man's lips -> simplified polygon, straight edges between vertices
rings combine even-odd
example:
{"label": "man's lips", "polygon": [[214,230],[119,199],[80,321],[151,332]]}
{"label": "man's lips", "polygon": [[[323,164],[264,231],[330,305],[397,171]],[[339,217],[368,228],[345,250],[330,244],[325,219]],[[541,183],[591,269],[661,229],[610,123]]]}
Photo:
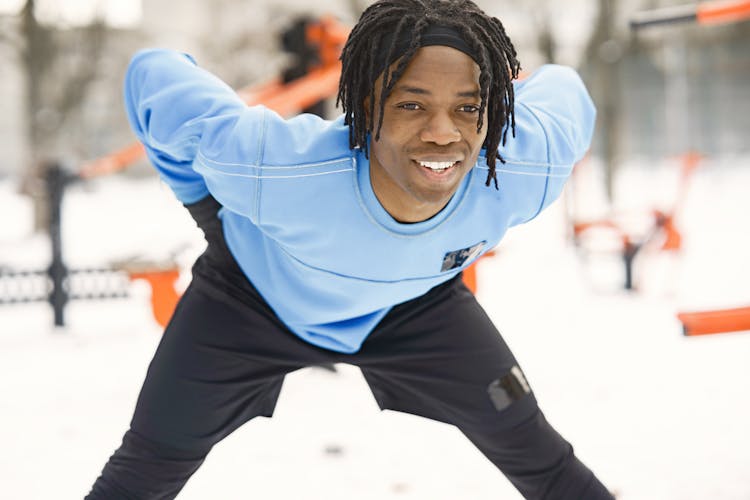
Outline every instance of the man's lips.
{"label": "man's lips", "polygon": [[456,155],[433,155],[416,158],[412,160],[423,168],[431,170],[435,172],[440,172],[446,170],[451,169],[461,163],[462,158]]}
{"label": "man's lips", "polygon": [[460,161],[426,162],[422,162],[413,160],[414,164],[419,168],[419,170],[433,178],[437,176],[444,177],[455,170],[461,163]]}
{"label": "man's lips", "polygon": [[413,155],[412,160],[419,162],[455,162],[462,161],[464,157],[463,155],[454,153],[455,154],[435,154]]}

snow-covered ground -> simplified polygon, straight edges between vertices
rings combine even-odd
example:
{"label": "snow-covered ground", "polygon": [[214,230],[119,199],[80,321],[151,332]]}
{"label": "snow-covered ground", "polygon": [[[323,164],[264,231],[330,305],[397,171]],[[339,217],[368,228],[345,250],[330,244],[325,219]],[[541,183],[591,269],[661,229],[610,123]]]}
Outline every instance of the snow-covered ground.
{"label": "snow-covered ground", "polygon": [[[622,269],[616,256],[601,253],[584,260],[566,240],[565,208],[596,212],[596,164],[584,168],[574,194],[529,225],[511,231],[495,257],[480,263],[478,296],[518,357],[550,421],[574,444],[580,457],[624,500],[749,500],[750,492],[750,332],[685,338],[675,317],[676,310],[750,305],[750,196],[750,158],[707,162],[695,175],[680,220],[685,245],[679,257],[647,251],[637,262],[639,294],[620,291]],[[256,419],[219,444],[180,495],[180,499],[323,499],[484,500],[519,497],[506,481],[453,427],[394,412],[380,412],[357,369],[340,365],[338,373],[306,368],[287,377],[274,419]],[[130,300],[73,303],[67,308],[67,327],[54,330],[49,307],[43,304],[0,307],[0,499],[81,499],[122,437],[160,331],[150,315],[147,286],[135,282]],[[153,178],[136,180],[114,177],[70,189],[65,205],[65,256],[70,266],[103,264],[135,256],[159,259],[184,246],[177,259],[186,267],[202,248],[200,235],[172,195]],[[0,265],[45,268],[49,253],[44,238],[29,236],[30,208],[10,180],[0,181]],[[618,180],[617,199],[634,215],[669,203],[674,195],[675,165],[629,165]]]}

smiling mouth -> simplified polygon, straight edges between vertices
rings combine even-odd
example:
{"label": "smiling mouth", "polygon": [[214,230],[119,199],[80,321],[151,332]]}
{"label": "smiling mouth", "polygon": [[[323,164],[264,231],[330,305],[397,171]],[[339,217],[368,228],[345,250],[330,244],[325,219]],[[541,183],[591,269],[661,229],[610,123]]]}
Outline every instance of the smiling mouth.
{"label": "smiling mouth", "polygon": [[430,171],[438,173],[446,171],[458,165],[460,161],[451,162],[449,161],[434,161],[436,162],[428,161],[414,161],[419,165],[424,168],[429,169]]}

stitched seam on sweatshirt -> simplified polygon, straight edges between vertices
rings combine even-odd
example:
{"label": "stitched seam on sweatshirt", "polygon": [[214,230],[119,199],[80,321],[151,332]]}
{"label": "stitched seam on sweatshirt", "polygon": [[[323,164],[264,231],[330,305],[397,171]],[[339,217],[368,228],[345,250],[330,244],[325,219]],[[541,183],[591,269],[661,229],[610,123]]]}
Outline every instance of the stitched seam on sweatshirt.
{"label": "stitched seam on sweatshirt", "polygon": [[533,111],[529,107],[522,104],[530,113],[539,125],[544,135],[546,147],[546,152],[548,169],[545,182],[543,194],[536,212],[528,219],[523,222],[527,222],[537,217],[544,207],[544,203],[547,196],[549,186],[550,168],[552,165],[549,160],[550,150],[549,143],[550,145],[548,134],[541,121]]}
{"label": "stitched seam on sweatshirt", "polygon": [[354,168],[341,169],[332,171],[318,172],[306,174],[288,175],[261,175],[227,172],[205,163],[200,159],[199,159],[205,168],[219,172],[224,176],[260,179],[280,179],[299,178],[319,176],[344,172],[351,172]]}
{"label": "stitched seam on sweatshirt", "polygon": [[308,168],[312,168],[349,162],[350,158],[346,157],[337,159],[319,162],[282,165],[263,165],[259,163],[246,163],[224,162],[208,158],[200,150],[198,153],[205,162],[209,162],[218,166],[230,166],[269,170],[295,169]]}

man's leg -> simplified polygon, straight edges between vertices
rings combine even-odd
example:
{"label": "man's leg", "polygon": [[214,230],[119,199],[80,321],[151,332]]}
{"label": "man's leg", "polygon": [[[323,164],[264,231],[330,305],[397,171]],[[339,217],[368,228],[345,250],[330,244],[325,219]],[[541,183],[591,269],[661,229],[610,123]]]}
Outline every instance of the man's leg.
{"label": "man's leg", "polygon": [[395,307],[365,343],[359,354],[362,371],[381,407],[415,414],[456,425],[508,478],[526,499],[597,500],[613,498],[591,471],[578,460],[571,446],[546,421],[526,380],[511,352],[474,297],[458,279],[433,290],[425,296]]}
{"label": "man's leg", "polygon": [[318,353],[284,329],[262,300],[241,291],[214,290],[217,295],[212,295],[210,286],[199,286],[206,280],[196,279],[183,296],[167,329],[150,366],[136,406],[130,429],[125,435],[122,445],[112,456],[94,485],[87,499],[166,499],[175,497],[189,478],[198,468],[213,445],[255,416],[271,416],[285,374],[307,364],[303,359],[315,364]]}

